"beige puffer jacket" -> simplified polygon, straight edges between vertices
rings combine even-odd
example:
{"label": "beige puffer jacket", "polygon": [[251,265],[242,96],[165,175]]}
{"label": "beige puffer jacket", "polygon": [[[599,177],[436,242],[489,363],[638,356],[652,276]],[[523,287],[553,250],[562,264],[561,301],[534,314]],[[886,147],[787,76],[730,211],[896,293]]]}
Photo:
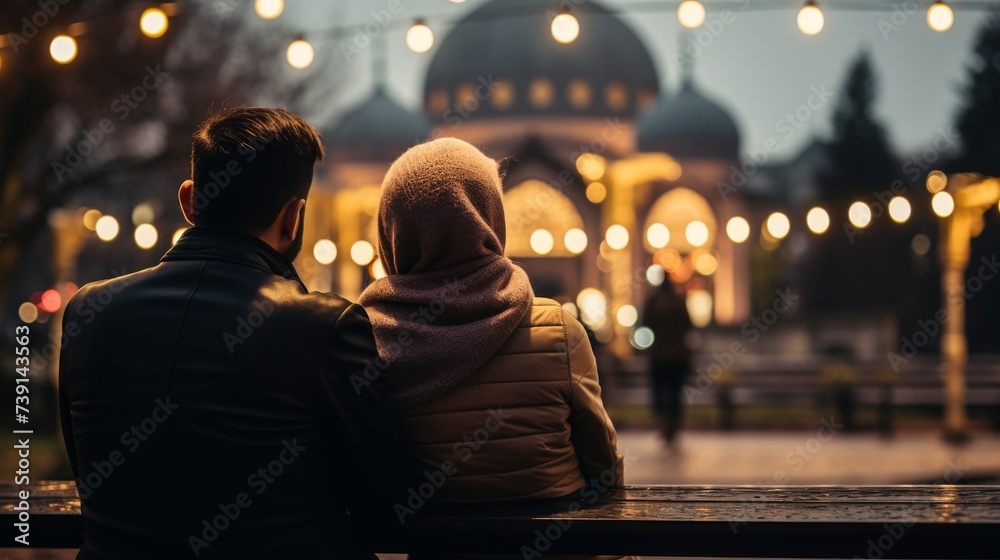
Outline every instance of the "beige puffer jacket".
{"label": "beige puffer jacket", "polygon": [[[554,300],[538,298],[508,342],[478,371],[438,399],[400,411],[413,453],[436,489],[430,499],[459,502],[488,501],[521,501],[568,496],[581,489],[590,479],[604,479],[598,486],[623,483],[623,459],[617,449],[616,432],[602,402],[595,357],[583,326]],[[585,500],[598,495],[588,488],[579,494]]]}

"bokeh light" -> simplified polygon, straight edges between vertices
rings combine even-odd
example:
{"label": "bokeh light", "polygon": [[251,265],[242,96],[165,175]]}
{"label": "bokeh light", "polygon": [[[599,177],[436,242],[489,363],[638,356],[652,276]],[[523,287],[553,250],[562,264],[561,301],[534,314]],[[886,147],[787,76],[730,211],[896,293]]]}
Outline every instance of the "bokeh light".
{"label": "bokeh light", "polygon": [[943,1],[939,0],[931,5],[928,9],[926,16],[928,26],[933,30],[939,32],[943,32],[949,30],[952,26],[954,22],[954,14],[952,8]]}
{"label": "bokeh light", "polygon": [[616,319],[619,324],[624,327],[632,327],[638,321],[638,310],[632,305],[623,305],[618,310],[616,314]]}
{"label": "bokeh light", "polygon": [[161,9],[157,7],[150,7],[143,11],[140,18],[140,29],[143,34],[151,38],[158,38],[165,34],[169,25],[169,21],[165,12]]}
{"label": "bokeh light", "polygon": [[686,302],[686,306],[692,323],[695,327],[702,328],[708,326],[711,321],[713,301],[710,293],[704,290],[694,290],[687,295]]}
{"label": "bokeh light", "polygon": [[428,52],[434,46],[434,35],[432,30],[421,20],[416,20],[406,33],[406,46],[413,52],[419,54]]}
{"label": "bokeh light", "polygon": [[284,0],[255,0],[255,13],[261,18],[267,20],[271,20],[280,16],[284,9]]}
{"label": "bokeh light", "polygon": [[300,69],[304,69],[310,66],[314,59],[315,54],[312,45],[304,39],[297,39],[290,44],[287,49],[286,54],[287,61],[293,68]]}
{"label": "bokeh light", "polygon": [[664,268],[658,264],[651,264],[646,270],[645,276],[648,283],[653,286],[660,286],[665,279],[666,274]]}
{"label": "bokeh light", "polygon": [[577,228],[573,228],[568,230],[564,236],[564,244],[568,251],[574,254],[582,253],[586,248],[588,244],[588,239],[586,233],[581,229]]}
{"label": "bokeh light", "polygon": [[143,249],[149,249],[156,245],[158,238],[158,230],[151,224],[146,223],[140,225],[135,229],[134,236],[135,241],[138,246]]}
{"label": "bokeh light", "polygon": [[154,210],[151,204],[147,203],[143,203],[136,206],[133,210],[131,216],[133,225],[137,226],[144,224],[153,222],[155,217]]}
{"label": "bokeh light", "polygon": [[545,229],[538,229],[531,233],[529,241],[531,247],[534,252],[540,255],[545,255],[551,252],[554,246],[554,239],[552,233]]}
{"label": "bokeh light", "polygon": [[748,222],[745,218],[738,216],[728,219],[726,226],[726,232],[728,237],[735,243],[743,243],[749,238],[750,232],[750,227]]}
{"label": "bokeh light", "polygon": [[927,175],[926,182],[927,191],[933,194],[942,191],[947,185],[947,176],[942,172],[938,170],[934,170]]}
{"label": "bokeh light", "polygon": [[900,196],[896,196],[889,201],[888,210],[890,217],[895,223],[905,223],[911,215],[912,210],[909,201],[905,198]]}
{"label": "bokeh light", "polygon": [[848,211],[848,218],[851,224],[857,228],[865,228],[869,226],[872,220],[872,214],[870,206],[863,202],[858,201],[851,204]]}
{"label": "bokeh light", "polygon": [[706,18],[706,12],[705,8],[701,2],[697,0],[685,0],[679,4],[677,12],[678,19],[682,26],[693,29],[702,25]]}
{"label": "bokeh light", "polygon": [[599,182],[591,182],[586,189],[586,196],[589,201],[595,204],[598,204],[604,201],[607,195],[607,189],[605,185]]}
{"label": "bokeh light", "polygon": [[804,6],[800,10],[797,15],[797,28],[804,34],[812,36],[821,32],[825,24],[825,20],[823,12],[817,7],[813,0],[808,0]]}
{"label": "bokeh light", "polygon": [[787,216],[780,212],[775,212],[769,215],[765,223],[766,231],[773,239],[778,240],[785,238],[790,233],[790,222]]}
{"label": "bokeh light", "polygon": [[337,256],[337,248],[334,242],[329,239],[320,239],[314,244],[313,251],[313,255],[316,261],[322,265],[328,265],[334,262]]}
{"label": "bokeh light", "polygon": [[24,323],[34,323],[38,318],[38,308],[32,302],[23,302],[18,309],[18,318]]}
{"label": "bokeh light", "polygon": [[619,224],[614,224],[607,229],[605,239],[609,247],[616,250],[624,249],[628,245],[629,239],[629,232],[625,227]]}
{"label": "bokeh light", "polygon": [[914,236],[911,242],[911,248],[915,254],[922,256],[927,254],[931,247],[931,239],[926,235],[921,233]]}
{"label": "bokeh light", "polygon": [[54,289],[47,289],[42,293],[38,307],[40,309],[48,313],[55,313],[62,307],[62,298],[59,292]]}
{"label": "bokeh light", "polygon": [[98,220],[101,218],[102,214],[99,210],[95,209],[89,209],[84,213],[83,220],[83,224],[87,229],[92,231],[96,230]]}
{"label": "bokeh light", "polygon": [[655,340],[654,332],[648,327],[643,326],[633,330],[630,334],[629,339],[632,346],[639,350],[644,350],[650,348],[653,344]]}
{"label": "bokeh light", "polygon": [[709,230],[707,226],[704,222],[698,220],[694,220],[687,225],[685,229],[685,237],[688,243],[695,247],[700,247],[706,244],[709,239]]}
{"label": "bokeh light", "polygon": [[370,242],[361,239],[353,244],[350,251],[352,261],[359,266],[366,266],[371,262],[375,255],[375,250],[373,246]]}
{"label": "bokeh light", "polygon": [[58,63],[63,64],[67,64],[71,62],[76,58],[78,51],[77,43],[75,39],[66,35],[59,35],[53,39],[50,45],[50,56]]}
{"label": "bokeh light", "polygon": [[954,200],[950,193],[944,191],[940,191],[933,196],[931,200],[932,209],[935,214],[941,218],[945,218],[949,216],[953,213],[955,205]]}
{"label": "bokeh light", "polygon": [[116,238],[119,232],[119,223],[113,216],[105,215],[98,219],[95,230],[99,238],[104,241],[110,241]]}
{"label": "bokeh light", "polygon": [[563,44],[569,44],[576,40],[580,32],[580,27],[579,22],[576,17],[569,13],[561,13],[552,19],[551,28],[551,34],[556,41]]}
{"label": "bokeh light", "polygon": [[603,176],[606,170],[606,163],[603,157],[592,153],[583,153],[576,159],[576,165],[578,172],[586,178],[595,181]]}
{"label": "bokeh light", "polygon": [[703,253],[694,260],[694,267],[697,272],[705,276],[711,275],[718,269],[718,260],[712,253]]}
{"label": "bokeh light", "polygon": [[658,249],[665,247],[670,243],[670,231],[663,223],[653,223],[648,227],[646,234],[647,241],[651,247]]}
{"label": "bokeh light", "polygon": [[817,235],[825,233],[828,229],[830,225],[830,217],[827,211],[820,207],[813,207],[808,212],[806,218],[807,227],[812,232]]}

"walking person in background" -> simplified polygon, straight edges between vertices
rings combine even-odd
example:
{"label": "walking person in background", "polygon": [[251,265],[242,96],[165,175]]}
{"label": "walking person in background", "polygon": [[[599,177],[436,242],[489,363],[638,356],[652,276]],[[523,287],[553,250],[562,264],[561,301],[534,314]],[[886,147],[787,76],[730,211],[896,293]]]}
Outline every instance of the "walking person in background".
{"label": "walking person in background", "polygon": [[[432,500],[460,502],[512,502],[571,496],[596,500],[600,491],[623,482],[624,458],[617,448],[615,430],[602,402],[595,357],[583,326],[554,300],[535,298],[526,273],[504,256],[506,234],[501,180],[497,163],[463,140],[444,138],[413,147],[394,162],[383,183],[378,218],[379,254],[388,276],[374,282],[359,298],[371,317],[390,396],[401,417],[406,438],[425,476],[436,486]],[[402,523],[412,512],[405,506],[396,509]]]}
{"label": "walking person in background", "polygon": [[644,324],[654,332],[654,341],[650,351],[650,373],[652,378],[654,407],[663,437],[670,446],[674,446],[682,418],[681,390],[690,368],[691,354],[686,338],[692,326],[684,299],[669,279],[665,280],[647,300],[644,310]]}

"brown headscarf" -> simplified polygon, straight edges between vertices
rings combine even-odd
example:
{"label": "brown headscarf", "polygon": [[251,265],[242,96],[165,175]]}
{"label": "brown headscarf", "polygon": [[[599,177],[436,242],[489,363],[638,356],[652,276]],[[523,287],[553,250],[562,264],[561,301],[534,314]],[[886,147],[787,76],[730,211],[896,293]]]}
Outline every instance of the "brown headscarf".
{"label": "brown headscarf", "polygon": [[394,162],[383,181],[378,220],[379,254],[388,276],[372,283],[359,298],[371,318],[383,368],[394,403],[402,407],[423,403],[440,396],[480,368],[505,343],[532,305],[533,295],[527,274],[504,256],[505,224],[501,181],[496,162],[465,141],[445,137],[413,147]]}

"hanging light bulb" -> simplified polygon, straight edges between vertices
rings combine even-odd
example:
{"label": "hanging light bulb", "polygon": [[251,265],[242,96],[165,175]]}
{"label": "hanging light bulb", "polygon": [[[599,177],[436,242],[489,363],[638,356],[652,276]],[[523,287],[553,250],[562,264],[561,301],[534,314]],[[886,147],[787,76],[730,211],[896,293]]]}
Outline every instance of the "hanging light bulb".
{"label": "hanging light bulb", "polygon": [[140,29],[143,34],[151,38],[158,38],[165,34],[169,25],[169,21],[166,13],[158,7],[150,7],[143,12],[140,18]]}
{"label": "hanging light bulb", "polygon": [[560,14],[553,18],[551,25],[551,32],[554,39],[558,42],[564,44],[568,44],[574,42],[579,35],[580,29],[579,20],[565,7]]}
{"label": "hanging light bulb", "polygon": [[929,7],[927,13],[927,22],[929,27],[933,30],[939,32],[943,32],[948,30],[952,27],[954,20],[954,14],[952,8],[942,0],[938,0]]}
{"label": "hanging light bulb", "polygon": [[63,64],[67,64],[73,61],[77,55],[78,49],[75,39],[67,35],[59,35],[53,39],[50,45],[50,56],[58,63]]}
{"label": "hanging light bulb", "polygon": [[797,25],[799,30],[806,35],[816,35],[822,31],[825,22],[823,12],[819,9],[814,0],[807,0],[805,4],[798,13],[797,18]]}
{"label": "hanging light bulb", "polygon": [[255,0],[255,13],[261,18],[267,20],[271,20],[280,16],[284,9],[284,0]]}
{"label": "hanging light bulb", "polygon": [[434,36],[432,31],[423,20],[417,19],[407,32],[406,37],[406,43],[408,48],[415,53],[421,54],[430,50],[434,43]]}
{"label": "hanging light bulb", "polygon": [[678,5],[677,17],[682,26],[693,29],[701,26],[704,22],[706,18],[706,11],[702,3],[698,0],[685,0]]}
{"label": "hanging light bulb", "polygon": [[310,66],[314,58],[314,50],[311,44],[301,37],[289,44],[286,54],[287,61],[293,68],[300,69],[304,69]]}

